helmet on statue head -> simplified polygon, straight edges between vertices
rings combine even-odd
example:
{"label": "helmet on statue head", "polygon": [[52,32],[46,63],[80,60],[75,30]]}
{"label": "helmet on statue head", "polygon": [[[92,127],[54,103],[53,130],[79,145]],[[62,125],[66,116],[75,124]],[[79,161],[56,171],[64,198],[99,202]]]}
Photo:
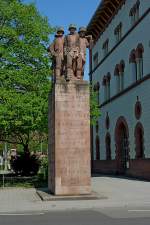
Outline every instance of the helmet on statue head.
{"label": "helmet on statue head", "polygon": [[87,32],[87,31],[86,27],[80,27],[79,29],[79,33],[82,32]]}
{"label": "helmet on statue head", "polygon": [[71,29],[75,29],[76,30],[77,29],[76,25],[72,24],[69,25],[69,30],[68,28],[69,32]]}
{"label": "helmet on statue head", "polygon": [[64,34],[64,28],[62,27],[58,27],[57,30],[57,35],[60,31],[61,32]]}

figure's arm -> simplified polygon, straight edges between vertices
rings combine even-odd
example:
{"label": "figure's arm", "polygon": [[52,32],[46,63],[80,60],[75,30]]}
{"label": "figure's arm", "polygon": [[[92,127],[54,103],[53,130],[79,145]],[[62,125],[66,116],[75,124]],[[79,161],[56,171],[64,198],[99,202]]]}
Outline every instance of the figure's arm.
{"label": "figure's arm", "polygon": [[64,37],[64,54],[66,57],[67,53],[67,37]]}
{"label": "figure's arm", "polygon": [[93,45],[93,40],[92,35],[87,35],[86,37],[88,44],[87,48],[88,47],[90,49],[92,49]]}

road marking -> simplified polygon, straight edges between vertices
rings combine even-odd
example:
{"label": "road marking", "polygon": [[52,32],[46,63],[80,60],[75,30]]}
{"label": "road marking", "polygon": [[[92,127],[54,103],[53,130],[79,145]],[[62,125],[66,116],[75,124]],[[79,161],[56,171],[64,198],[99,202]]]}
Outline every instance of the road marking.
{"label": "road marking", "polygon": [[0,212],[0,216],[30,216],[39,215],[43,215],[46,213],[5,213],[1,214]]}
{"label": "road marking", "polygon": [[150,212],[149,208],[148,210],[141,209],[137,209],[139,210],[128,210],[128,212]]}

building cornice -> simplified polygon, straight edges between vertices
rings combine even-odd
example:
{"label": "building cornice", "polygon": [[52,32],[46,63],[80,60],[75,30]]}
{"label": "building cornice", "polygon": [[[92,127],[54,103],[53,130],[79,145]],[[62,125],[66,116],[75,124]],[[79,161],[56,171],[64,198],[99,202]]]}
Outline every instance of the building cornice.
{"label": "building cornice", "polygon": [[96,42],[101,34],[103,33],[106,28],[110,23],[111,21],[118,12],[118,11],[122,6],[125,2],[127,0],[102,0],[95,12],[89,23],[87,27],[87,30],[90,35],[91,33],[95,42]]}

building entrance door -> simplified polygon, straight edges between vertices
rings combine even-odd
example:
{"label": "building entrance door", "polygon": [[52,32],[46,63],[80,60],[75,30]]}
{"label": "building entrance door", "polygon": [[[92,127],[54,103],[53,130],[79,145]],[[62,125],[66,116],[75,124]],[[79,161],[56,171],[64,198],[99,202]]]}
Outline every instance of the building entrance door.
{"label": "building entrance door", "polygon": [[125,127],[122,127],[120,137],[121,135],[120,140],[120,149],[121,151],[120,158],[123,171],[124,174],[126,171],[129,167],[129,159],[128,144],[128,140],[126,131]]}
{"label": "building entrance door", "polygon": [[120,174],[124,174],[126,173],[128,168],[129,168],[129,134],[128,126],[126,121],[124,117],[120,117],[117,122],[116,125],[115,132],[116,150],[116,157],[117,173]]}

